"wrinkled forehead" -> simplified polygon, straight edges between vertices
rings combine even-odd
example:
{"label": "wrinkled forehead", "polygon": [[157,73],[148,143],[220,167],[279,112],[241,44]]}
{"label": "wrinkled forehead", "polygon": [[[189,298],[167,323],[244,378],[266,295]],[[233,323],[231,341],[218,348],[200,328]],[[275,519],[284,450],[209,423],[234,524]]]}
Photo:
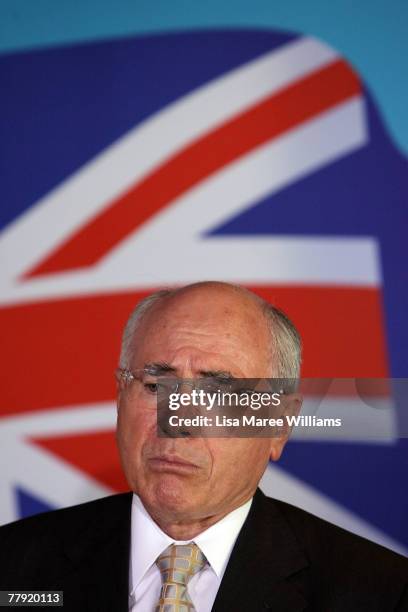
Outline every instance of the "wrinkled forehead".
{"label": "wrinkled forehead", "polygon": [[230,335],[242,336],[246,339],[260,333],[266,333],[267,323],[261,305],[252,294],[228,288],[216,288],[210,287],[182,290],[173,295],[167,296],[152,306],[141,322],[139,333],[151,333],[156,330],[162,333],[167,332],[181,332],[185,329],[201,331],[210,334],[217,334],[224,331]]}
{"label": "wrinkled forehead", "polygon": [[145,359],[170,359],[183,358],[215,360],[219,363],[239,361],[243,366],[268,361],[271,353],[271,335],[261,305],[253,297],[230,291],[195,290],[170,296],[153,305],[143,318],[136,330],[133,342],[135,358],[139,361]]}

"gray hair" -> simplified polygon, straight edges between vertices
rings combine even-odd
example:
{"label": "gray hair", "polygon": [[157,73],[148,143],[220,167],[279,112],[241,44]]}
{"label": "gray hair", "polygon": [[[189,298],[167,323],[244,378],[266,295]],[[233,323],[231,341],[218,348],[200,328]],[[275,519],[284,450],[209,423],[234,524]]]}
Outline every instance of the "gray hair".
{"label": "gray hair", "polygon": [[[302,345],[300,335],[294,324],[280,309],[243,287],[230,285],[237,290],[243,290],[257,300],[267,320],[272,338],[273,353],[277,366],[273,376],[277,378],[288,379],[293,379],[293,383],[286,381],[285,390],[290,391],[296,389],[296,380],[300,376],[301,354]],[[153,293],[140,301],[129,317],[123,332],[120,359],[120,368],[129,368],[131,362],[133,349],[132,345],[138,325],[143,317],[152,307],[156,303],[167,297],[174,295],[179,289],[164,289]]]}
{"label": "gray hair", "polygon": [[271,332],[273,350],[277,365],[274,374],[275,377],[285,379],[293,379],[293,388],[296,388],[296,380],[300,375],[302,344],[300,335],[296,327],[286,314],[280,309],[261,298],[264,313],[270,323],[269,327]]}
{"label": "gray hair", "polygon": [[143,317],[154,304],[164,298],[173,294],[175,290],[168,289],[164,289],[155,292],[142,299],[136,306],[130,315],[125,326],[122,337],[121,349],[119,363],[120,368],[126,369],[130,367],[132,355],[132,345],[137,327]]}

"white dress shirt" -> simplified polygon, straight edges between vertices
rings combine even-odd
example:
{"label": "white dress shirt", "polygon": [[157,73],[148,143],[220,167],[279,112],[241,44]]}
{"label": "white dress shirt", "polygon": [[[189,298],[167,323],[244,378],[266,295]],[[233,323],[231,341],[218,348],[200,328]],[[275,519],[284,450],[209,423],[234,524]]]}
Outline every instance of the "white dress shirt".
{"label": "white dress shirt", "polygon": [[185,541],[176,541],[163,532],[146,511],[139,497],[134,494],[132,502],[131,517],[131,541],[129,586],[130,590],[129,601],[129,612],[153,612],[155,607],[158,602],[162,585],[160,572],[155,563],[158,556],[171,544],[184,544],[193,541],[197,544],[207,559],[208,563],[202,570],[192,577],[188,583],[188,591],[197,612],[210,612],[238,534],[250,510],[252,499],[233,511],[222,519],[191,540]]}

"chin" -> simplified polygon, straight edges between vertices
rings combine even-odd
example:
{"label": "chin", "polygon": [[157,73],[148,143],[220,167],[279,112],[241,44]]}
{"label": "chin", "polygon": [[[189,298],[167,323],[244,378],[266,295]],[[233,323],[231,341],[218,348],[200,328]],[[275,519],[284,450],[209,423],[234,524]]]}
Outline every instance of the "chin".
{"label": "chin", "polygon": [[185,483],[181,482],[179,478],[172,476],[167,476],[156,483],[149,497],[149,503],[158,514],[174,515],[176,517],[181,516],[185,513],[191,513],[191,501],[192,497],[190,489]]}

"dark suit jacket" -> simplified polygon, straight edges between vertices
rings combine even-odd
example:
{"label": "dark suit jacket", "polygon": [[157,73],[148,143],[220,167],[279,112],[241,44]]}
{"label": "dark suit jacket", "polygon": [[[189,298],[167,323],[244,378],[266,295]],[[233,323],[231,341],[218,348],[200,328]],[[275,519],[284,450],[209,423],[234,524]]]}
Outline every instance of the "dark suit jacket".
{"label": "dark suit jacket", "polygon": [[[214,612],[257,612],[263,610],[278,612],[320,611],[333,612],[408,610],[408,560],[390,551],[349,533],[297,508],[266,497],[258,490],[248,517],[238,537],[213,608]],[[0,528],[0,589],[64,590],[64,612],[126,612],[128,608],[128,590],[131,493],[126,493],[23,520]]]}

